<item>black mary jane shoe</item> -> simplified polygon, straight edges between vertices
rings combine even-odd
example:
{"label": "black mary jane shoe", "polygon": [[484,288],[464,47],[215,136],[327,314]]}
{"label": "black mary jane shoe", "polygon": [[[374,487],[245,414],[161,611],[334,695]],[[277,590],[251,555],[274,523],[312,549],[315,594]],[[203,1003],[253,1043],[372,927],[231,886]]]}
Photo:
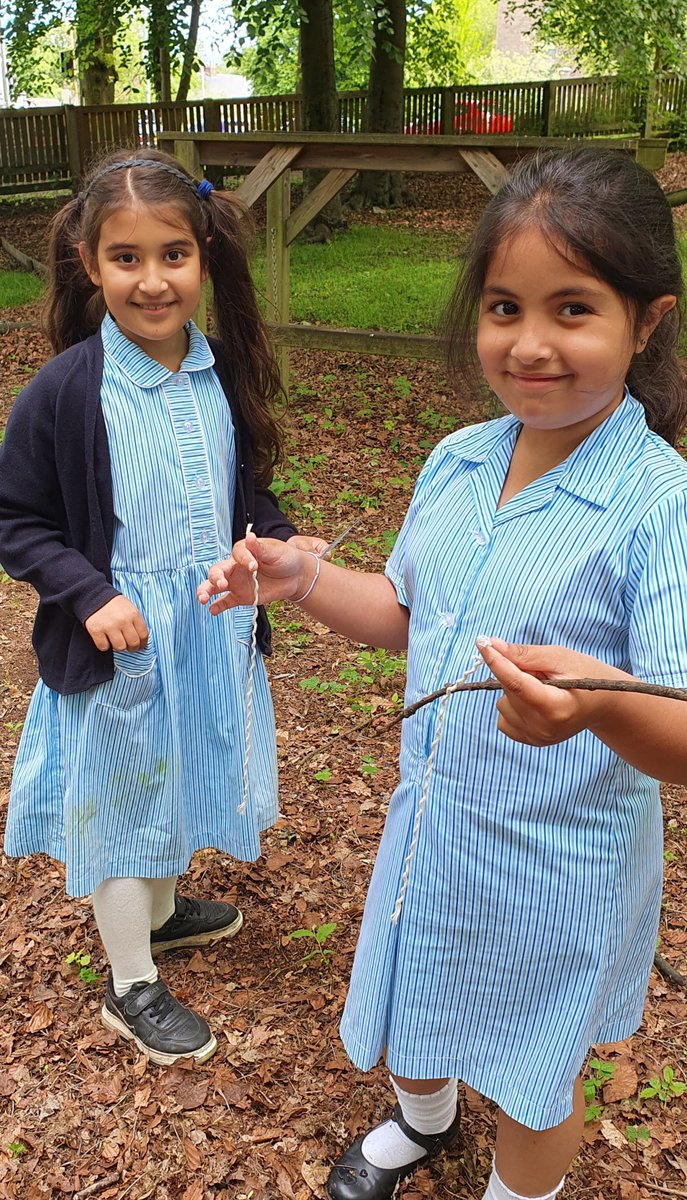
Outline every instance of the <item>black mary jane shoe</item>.
{"label": "black mary jane shoe", "polygon": [[379,1168],[367,1161],[362,1152],[362,1145],[367,1133],[355,1141],[336,1162],[327,1181],[326,1189],[329,1200],[391,1200],[401,1179],[410,1174],[449,1147],[456,1140],[460,1125],[460,1106],[458,1105],[454,1120],[445,1132],[434,1135],[421,1134],[408,1125],[403,1117],[400,1105],[396,1105],[393,1114],[393,1119],[406,1136],[426,1151],[423,1155],[408,1165],[398,1168]]}

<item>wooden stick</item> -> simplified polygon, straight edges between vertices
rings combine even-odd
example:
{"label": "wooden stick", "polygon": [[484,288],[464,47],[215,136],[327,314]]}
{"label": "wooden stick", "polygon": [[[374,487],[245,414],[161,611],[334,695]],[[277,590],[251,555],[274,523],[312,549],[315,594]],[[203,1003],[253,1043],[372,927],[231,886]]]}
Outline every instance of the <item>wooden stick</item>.
{"label": "wooden stick", "polygon": [[[687,701],[687,689],[678,689],[637,681],[621,680],[571,679],[569,680],[542,680],[548,686],[566,690],[607,691],[646,694],[683,701]],[[443,696],[446,692],[489,691],[503,690],[499,681],[492,677],[484,681],[468,682],[454,685],[449,684],[419,700],[406,708],[389,722],[388,728],[401,720],[411,716],[422,707]]]}
{"label": "wooden stick", "polygon": [[687,989],[687,979],[661,956],[656,954],[654,958],[654,966],[659,973],[678,986]]}

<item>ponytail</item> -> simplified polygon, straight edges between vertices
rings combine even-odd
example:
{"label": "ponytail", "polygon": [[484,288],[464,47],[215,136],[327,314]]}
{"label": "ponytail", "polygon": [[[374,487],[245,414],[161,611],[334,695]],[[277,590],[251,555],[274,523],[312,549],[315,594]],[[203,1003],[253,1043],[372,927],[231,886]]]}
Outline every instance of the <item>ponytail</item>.
{"label": "ponytail", "polygon": [[78,196],[63,207],[53,220],[50,230],[48,257],[49,278],[43,313],[43,325],[50,344],[56,354],[83,340],[97,331],[105,313],[105,307],[101,291],[92,283],[85,270],[77,248],[81,239],[81,202]]}

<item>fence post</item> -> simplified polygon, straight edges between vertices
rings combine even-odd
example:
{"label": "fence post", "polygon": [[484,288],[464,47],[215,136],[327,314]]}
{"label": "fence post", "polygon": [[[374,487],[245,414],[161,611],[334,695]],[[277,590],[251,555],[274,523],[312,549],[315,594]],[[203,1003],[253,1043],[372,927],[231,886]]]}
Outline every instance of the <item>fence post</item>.
{"label": "fence post", "polygon": [[[203,116],[203,126],[204,132],[221,132],[221,108],[219,100],[204,100],[202,108]],[[224,168],[220,166],[206,167],[205,175],[215,187],[222,188],[224,181]]]}
{"label": "fence post", "polygon": [[[195,141],[191,139],[175,140],[173,144],[173,155],[188,172],[196,179],[200,178],[201,170],[200,157],[198,147]],[[202,286],[199,304],[194,316],[195,323],[203,333],[207,333],[207,314],[208,296],[211,286],[210,282],[206,281]]]}
{"label": "fence post", "polygon": [[652,137],[653,128],[656,109],[656,103],[658,91],[658,79],[656,74],[650,75],[646,98],[646,104],[644,116],[643,137],[648,138]]}
{"label": "fence post", "polygon": [[[290,196],[291,172],[287,168],[267,190],[266,239],[266,262],[268,319],[278,324],[288,324],[290,317],[290,252],[286,232],[286,223],[290,213]],[[287,396],[289,392],[290,374],[289,350],[285,347],[278,347],[277,356],[282,385]]]}
{"label": "fence post", "polygon": [[557,81],[547,81],[545,85],[547,98],[546,105],[546,121],[543,132],[545,136],[549,137],[553,136],[558,115],[557,109],[558,91]]}
{"label": "fence post", "polygon": [[455,89],[452,87],[442,89],[441,106],[441,132],[444,134],[454,134],[455,114]]}
{"label": "fence post", "polygon": [[88,134],[87,115],[84,110],[72,105],[64,105],[63,109],[65,121],[70,172],[76,187],[83,173],[85,156],[88,142]]}
{"label": "fence post", "polygon": [[541,136],[548,136],[551,105],[551,86],[550,81],[544,81],[542,85],[542,103],[540,133]]}

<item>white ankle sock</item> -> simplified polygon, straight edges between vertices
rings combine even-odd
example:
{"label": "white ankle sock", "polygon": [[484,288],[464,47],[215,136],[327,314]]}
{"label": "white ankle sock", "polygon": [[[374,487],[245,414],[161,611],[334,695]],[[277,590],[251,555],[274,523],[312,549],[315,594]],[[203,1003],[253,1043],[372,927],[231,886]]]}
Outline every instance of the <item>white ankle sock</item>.
{"label": "white ankle sock", "polygon": [[[456,1114],[457,1096],[457,1080],[451,1080],[438,1091],[423,1096],[404,1091],[392,1080],[404,1118],[418,1132],[429,1135],[442,1133],[450,1126]],[[382,1168],[391,1169],[408,1165],[424,1156],[426,1149],[409,1139],[392,1118],[370,1132],[365,1138],[361,1147],[363,1155],[372,1165]]]}
{"label": "white ankle sock", "polygon": [[114,991],[117,996],[123,995],[137,982],[154,982],[159,976],[151,955],[150,944],[152,905],[151,880],[128,878],[111,878],[103,882],[93,894],[93,904],[95,917],[103,944],[111,965]]}
{"label": "white ankle sock", "polygon": [[175,912],[175,895],[178,876],[150,880],[152,891],[152,904],[151,927],[154,931],[160,929]]}
{"label": "white ankle sock", "polygon": [[494,1165],[489,1181],[487,1189],[482,1200],[552,1200],[563,1188],[565,1181],[565,1176],[554,1190],[538,1197],[524,1197],[508,1188],[500,1178]]}

